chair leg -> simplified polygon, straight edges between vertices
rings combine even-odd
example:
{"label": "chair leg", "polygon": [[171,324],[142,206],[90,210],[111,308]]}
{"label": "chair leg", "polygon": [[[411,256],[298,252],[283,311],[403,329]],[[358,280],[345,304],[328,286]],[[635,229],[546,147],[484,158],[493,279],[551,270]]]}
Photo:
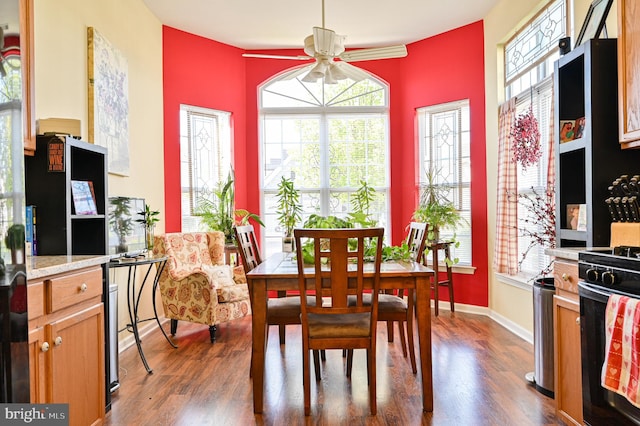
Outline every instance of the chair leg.
{"label": "chair leg", "polygon": [[324,350],[320,350],[320,357],[323,362],[327,361],[326,360],[326,351]]}
{"label": "chair leg", "polygon": [[317,350],[313,350],[314,368],[316,381],[320,381],[321,380],[320,371],[320,362],[319,351]]}
{"label": "chair leg", "polygon": [[388,342],[392,343],[394,340],[394,334],[393,325],[393,321],[387,321],[387,330]]}
{"label": "chair leg", "polygon": [[405,334],[404,329],[404,324],[402,321],[398,321],[398,325],[401,342],[401,346],[403,354],[403,355],[406,359],[407,356],[407,347]]}
{"label": "chair leg", "polygon": [[285,335],[286,333],[284,324],[280,325],[279,326],[279,341],[281,345],[284,344],[285,344]]}
{"label": "chair leg", "polygon": [[210,337],[211,343],[214,343],[216,339],[216,336],[215,336],[217,329],[216,325],[211,325],[209,328]]}
{"label": "chair leg", "polygon": [[174,336],[176,335],[177,330],[178,320],[174,319],[171,319],[170,323],[170,327],[171,335]]}
{"label": "chair leg", "polygon": [[376,367],[375,346],[372,348],[367,350],[368,366],[369,395],[371,415],[374,416],[377,414],[377,406],[376,377]]}
{"label": "chair leg", "polygon": [[410,354],[410,358],[413,374],[417,374],[417,369],[415,351],[413,332],[413,313],[408,311],[407,320],[407,327],[408,347]]}
{"label": "chair leg", "polygon": [[308,343],[304,342],[303,345],[303,382],[304,404],[304,410],[305,416],[310,416],[310,365],[309,367],[310,360],[310,356]]}
{"label": "chair leg", "polygon": [[439,297],[438,292],[439,288],[438,279],[437,277],[434,277],[434,282],[433,286],[434,292],[434,304],[435,316],[437,317],[439,314]]}
{"label": "chair leg", "polygon": [[346,375],[349,379],[351,376],[353,360],[353,349],[349,349],[348,351],[347,349],[347,370]]}

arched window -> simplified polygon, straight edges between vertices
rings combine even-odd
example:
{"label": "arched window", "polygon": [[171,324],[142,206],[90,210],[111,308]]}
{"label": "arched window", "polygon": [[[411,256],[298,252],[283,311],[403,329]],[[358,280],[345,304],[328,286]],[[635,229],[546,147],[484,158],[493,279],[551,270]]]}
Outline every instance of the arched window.
{"label": "arched window", "polygon": [[[276,210],[277,187],[282,177],[293,178],[295,188],[300,191],[303,208],[303,222],[310,214],[333,215],[343,218],[351,211],[353,195],[363,182],[375,189],[376,198],[369,212],[383,227],[389,223],[389,133],[388,85],[371,75],[360,81],[345,79],[333,84],[324,84],[322,78],[315,82],[302,82],[309,66],[287,71],[266,82],[259,90],[260,172],[262,215],[266,226],[263,232],[263,250],[266,255],[280,250],[283,233],[278,224]],[[387,241],[391,241],[388,230]]]}

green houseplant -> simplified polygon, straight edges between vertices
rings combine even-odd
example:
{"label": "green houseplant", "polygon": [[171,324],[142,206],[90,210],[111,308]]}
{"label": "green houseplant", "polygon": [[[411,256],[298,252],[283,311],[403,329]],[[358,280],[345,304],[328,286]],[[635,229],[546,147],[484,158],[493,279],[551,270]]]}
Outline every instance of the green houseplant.
{"label": "green houseplant", "polygon": [[[413,215],[413,220],[429,224],[427,239],[429,243],[440,242],[440,231],[442,228],[453,229],[466,222],[456,207],[446,196],[447,188],[437,184],[436,179],[437,171],[432,167],[426,172],[426,183],[422,186],[419,203]],[[460,245],[454,235],[450,240],[456,248]],[[458,262],[458,258],[444,260],[449,264],[454,264]]]}
{"label": "green houseplant", "polygon": [[26,238],[25,231],[25,226],[22,224],[12,224],[9,228],[5,237],[5,244],[11,252],[12,264],[20,264],[24,263],[24,259],[25,239]]}
{"label": "green houseplant", "polygon": [[146,245],[148,250],[153,250],[154,233],[155,225],[159,220],[158,216],[160,212],[157,210],[151,210],[150,204],[145,204],[145,209],[137,213],[139,215],[143,218],[137,219],[135,221],[144,225],[145,229],[146,241]]}
{"label": "green houseplant", "polygon": [[112,210],[109,220],[109,225],[114,232],[118,237],[118,246],[117,250],[119,253],[123,253],[127,251],[127,246],[126,237],[131,231],[134,225],[133,220],[131,217],[129,199],[126,197],[114,197],[110,202]]}
{"label": "green houseplant", "polygon": [[282,246],[283,252],[292,252],[294,247],[293,240],[293,231],[296,225],[301,219],[302,207],[300,203],[300,195],[294,186],[293,180],[283,176],[278,185],[276,214],[278,214],[278,222],[284,233]]}
{"label": "green houseplant", "polygon": [[210,194],[212,198],[200,197],[197,204],[195,214],[201,217],[202,222],[208,229],[222,231],[225,235],[225,243],[230,244],[235,244],[234,225],[239,224],[243,225],[249,223],[249,220],[253,220],[263,226],[264,224],[258,215],[251,213],[245,209],[235,209],[235,187],[233,170],[230,170],[226,182],[221,182],[217,189]]}

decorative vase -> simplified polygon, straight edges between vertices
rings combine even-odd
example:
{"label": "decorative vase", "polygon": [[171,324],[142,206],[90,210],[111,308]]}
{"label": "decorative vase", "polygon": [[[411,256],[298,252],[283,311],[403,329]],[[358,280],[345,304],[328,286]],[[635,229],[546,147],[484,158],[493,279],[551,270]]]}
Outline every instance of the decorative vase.
{"label": "decorative vase", "polygon": [[146,246],[148,251],[152,251],[153,250],[154,242],[154,231],[155,225],[151,225],[146,227]]}
{"label": "decorative vase", "polygon": [[282,238],[282,251],[285,253],[292,253],[294,250],[294,238],[290,236],[286,236]]}

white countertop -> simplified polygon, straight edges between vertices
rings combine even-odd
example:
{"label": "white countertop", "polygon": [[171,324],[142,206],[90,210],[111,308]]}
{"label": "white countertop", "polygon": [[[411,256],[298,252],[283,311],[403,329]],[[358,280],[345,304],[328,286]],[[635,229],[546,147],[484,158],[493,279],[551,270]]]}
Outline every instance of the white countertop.
{"label": "white countertop", "polygon": [[105,255],[60,255],[58,256],[30,256],[26,258],[27,276],[28,280],[36,279],[60,273],[63,273],[92,266],[100,265],[109,262],[111,256]]}
{"label": "white countertop", "polygon": [[604,249],[608,247],[563,247],[561,248],[549,248],[545,249],[545,254],[551,256],[568,260],[578,261],[578,255],[579,251]]}

